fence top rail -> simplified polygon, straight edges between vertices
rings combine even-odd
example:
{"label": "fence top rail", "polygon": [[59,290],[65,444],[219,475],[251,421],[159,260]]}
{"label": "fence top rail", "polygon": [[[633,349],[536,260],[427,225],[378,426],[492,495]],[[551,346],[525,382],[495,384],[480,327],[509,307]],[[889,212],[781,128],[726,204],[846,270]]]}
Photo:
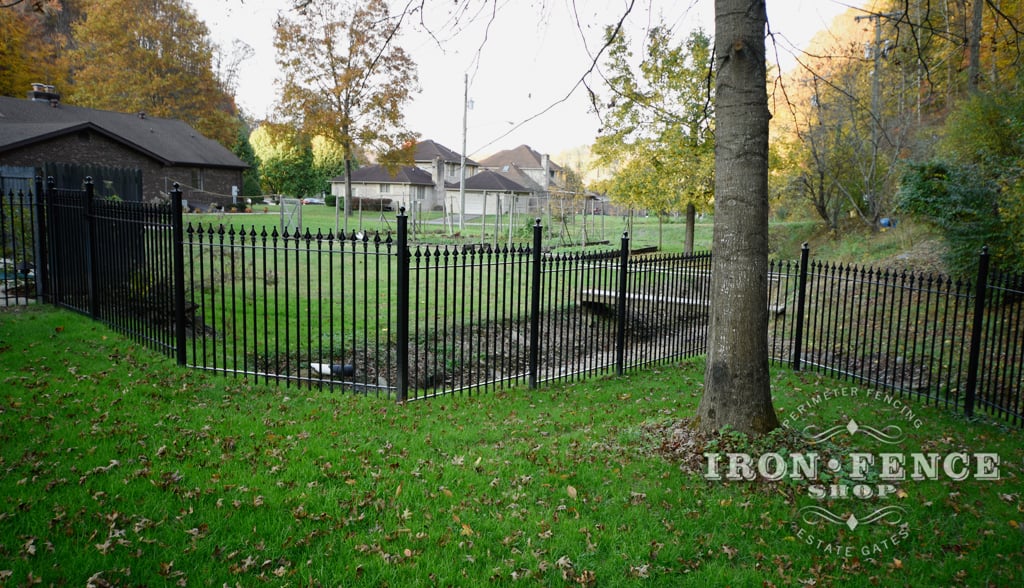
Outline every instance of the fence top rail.
{"label": "fence top rail", "polygon": [[469,247],[448,244],[446,245],[421,245],[410,248],[410,254],[414,257],[463,257],[505,255],[531,255],[531,247],[524,245],[514,245],[510,247],[505,245],[495,247],[490,245]]}
{"label": "fence top rail", "polygon": [[66,199],[74,200],[75,203],[82,203],[86,194],[86,190],[74,189],[53,188],[47,191],[47,195],[51,198],[62,200],[68,200]]}
{"label": "fence top rail", "polygon": [[107,198],[95,198],[93,203],[94,213],[98,210],[141,212],[156,212],[168,214],[172,211],[170,202],[143,202],[129,201]]}
{"label": "fence top rail", "polygon": [[993,270],[988,277],[990,287],[992,287],[1007,291],[1024,294],[1024,274],[1010,273],[1004,273],[997,270]]}
{"label": "fence top rail", "polygon": [[285,241],[328,241],[342,243],[361,244],[392,244],[394,240],[390,232],[382,233],[375,231],[373,234],[353,231],[348,234],[341,230],[336,236],[330,229],[326,233],[318,228],[314,234],[309,227],[303,231],[297,228],[293,231],[281,231],[278,227],[274,226],[269,229],[265,226],[258,229],[255,225],[249,227],[208,223],[198,223],[194,224],[190,222],[184,229],[186,234],[190,236],[194,235],[233,238],[250,238],[271,239]]}
{"label": "fence top rail", "polygon": [[971,281],[952,277],[947,274],[936,272],[930,272],[844,263],[816,260],[811,260],[808,265],[808,275],[834,278],[839,275],[841,279],[863,281],[863,278],[855,278],[850,276],[873,276],[887,283],[904,282],[934,282],[954,284],[958,286],[971,287]]}
{"label": "fence top rail", "polygon": [[24,200],[34,200],[35,195],[33,191],[29,190],[19,189],[17,190],[11,189],[4,193],[0,192],[0,196],[7,198],[10,200],[17,198]]}
{"label": "fence top rail", "polygon": [[691,253],[679,252],[662,252],[631,254],[630,258],[630,262],[639,264],[648,263],[662,263],[670,261],[681,261],[711,259],[711,252],[706,250],[699,250]]}

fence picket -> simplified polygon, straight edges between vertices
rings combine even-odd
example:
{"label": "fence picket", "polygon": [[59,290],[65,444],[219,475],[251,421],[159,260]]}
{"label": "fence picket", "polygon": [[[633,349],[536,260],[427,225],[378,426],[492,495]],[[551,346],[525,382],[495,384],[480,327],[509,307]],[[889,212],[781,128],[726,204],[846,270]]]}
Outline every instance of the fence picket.
{"label": "fence picket", "polygon": [[979,260],[977,279],[975,285],[974,310],[972,322],[967,373],[967,379],[963,411],[969,418],[974,415],[975,400],[977,388],[979,364],[982,345],[982,332],[983,332],[989,257],[987,247],[983,247]]}

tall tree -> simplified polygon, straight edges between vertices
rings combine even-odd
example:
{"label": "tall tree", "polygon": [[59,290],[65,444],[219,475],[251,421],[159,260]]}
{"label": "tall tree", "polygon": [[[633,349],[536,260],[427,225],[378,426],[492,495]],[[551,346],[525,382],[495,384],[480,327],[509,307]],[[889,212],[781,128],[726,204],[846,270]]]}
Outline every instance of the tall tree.
{"label": "tall tree", "polygon": [[31,83],[37,81],[32,70],[31,61],[25,53],[24,49],[27,38],[26,24],[29,17],[12,10],[2,10],[0,14],[0,95],[11,96],[24,95],[29,89]]}
{"label": "tall tree", "polygon": [[256,196],[262,194],[260,183],[260,162],[250,141],[250,132],[248,126],[240,126],[235,145],[232,148],[233,153],[250,166],[243,173],[241,192],[243,196]]}
{"label": "tall tree", "polygon": [[692,253],[695,206],[707,206],[712,196],[712,166],[713,154],[710,41],[702,31],[692,32],[683,44],[674,42],[670,28],[660,24],[650,30],[645,40],[644,56],[638,66],[632,62],[633,56],[626,37],[610,28],[606,34],[610,46],[607,67],[610,73],[606,83],[611,94],[603,120],[603,127],[593,147],[599,164],[618,169],[607,187],[614,200],[654,212],[661,221],[669,213],[686,211],[687,223],[685,250]]}
{"label": "tall tree", "polygon": [[350,179],[354,154],[357,147],[375,151],[383,164],[395,165],[411,161],[415,135],[406,129],[402,109],[416,88],[417,78],[415,63],[395,41],[404,13],[393,17],[385,0],[368,0],[355,4],[330,0],[312,0],[297,10],[294,18],[280,13],[275,24],[275,44],[278,64],[282,72],[280,100],[283,112],[290,114],[293,123],[308,136],[319,136],[342,147],[345,164],[346,187],[344,200],[345,230],[352,211],[352,191]]}
{"label": "tall tree", "polygon": [[987,93],[977,91],[960,104],[945,121],[938,155],[931,161],[907,166],[899,193],[901,212],[912,214],[939,228],[948,245],[945,255],[947,270],[954,275],[967,278],[976,275],[978,251],[987,244],[994,263],[1002,272],[1017,272],[1024,269],[1024,142],[1021,138],[1024,130],[1024,98],[1018,90],[1005,90]]}
{"label": "tall tree", "polygon": [[260,164],[260,182],[264,193],[283,195],[291,197],[304,197],[318,195],[322,188],[318,182],[318,176],[314,169],[314,157],[312,144],[309,138],[289,125],[264,123],[250,134],[249,141]]}
{"label": "tall tree", "polygon": [[[897,162],[907,144],[912,125],[912,111],[902,107],[905,103],[900,86],[901,72],[887,60],[875,60],[873,65],[860,64],[831,70],[822,68],[802,75],[802,79],[788,86],[791,99],[799,96],[800,102],[777,118],[786,120],[790,131],[778,141],[788,144],[783,150],[790,156],[790,188],[794,195],[806,199],[832,230],[838,230],[840,210],[853,210],[868,227],[877,228],[879,219],[892,211],[891,193],[895,192]],[[856,64],[861,52],[861,43],[847,44],[842,50],[851,63]],[[895,88],[875,100],[866,98],[874,93],[872,87],[883,79],[887,88]]]}
{"label": "tall tree", "polygon": [[83,0],[36,0],[12,3],[0,0],[0,20],[0,95],[24,97],[32,84],[37,82],[54,85],[60,93],[67,89],[68,75],[64,55],[70,42],[71,23],[81,17]]}
{"label": "tall tree", "polygon": [[12,12],[16,11],[25,13],[32,12],[49,16],[60,12],[62,8],[62,4],[61,0],[3,0],[0,4],[0,9],[13,9]]}
{"label": "tall tree", "polygon": [[716,139],[715,158],[715,220],[713,232],[712,289],[704,390],[697,412],[697,426],[704,431],[715,431],[727,426],[749,434],[763,434],[779,426],[771,398],[768,358],[767,266],[768,252],[768,144],[770,115],[767,101],[765,47],[766,8],[764,0],[715,0]]}
{"label": "tall tree", "polygon": [[144,112],[153,116],[183,119],[206,136],[216,140],[229,149],[235,144],[239,124],[233,99],[218,82],[212,66],[213,51],[207,27],[183,0],[90,0],[86,6],[87,17],[73,26],[75,47],[69,55],[74,83],[68,97],[69,101],[81,106],[126,112]]}

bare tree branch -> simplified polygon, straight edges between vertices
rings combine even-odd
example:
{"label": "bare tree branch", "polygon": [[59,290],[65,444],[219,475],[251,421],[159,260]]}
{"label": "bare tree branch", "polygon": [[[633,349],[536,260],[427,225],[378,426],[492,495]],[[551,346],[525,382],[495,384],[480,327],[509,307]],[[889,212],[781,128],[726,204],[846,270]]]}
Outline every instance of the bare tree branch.
{"label": "bare tree branch", "polygon": [[502,134],[472,152],[483,150],[511,134],[520,128],[550,111],[557,106],[567,101],[581,86],[585,86],[593,99],[593,93],[587,84],[587,79],[598,67],[598,61],[611,44],[613,39],[620,34],[625,22],[635,5],[636,0],[631,0],[622,15],[613,28],[613,32],[608,37],[598,51],[591,58],[590,66],[579,78],[568,92],[561,98],[556,100],[539,111],[516,124]]}

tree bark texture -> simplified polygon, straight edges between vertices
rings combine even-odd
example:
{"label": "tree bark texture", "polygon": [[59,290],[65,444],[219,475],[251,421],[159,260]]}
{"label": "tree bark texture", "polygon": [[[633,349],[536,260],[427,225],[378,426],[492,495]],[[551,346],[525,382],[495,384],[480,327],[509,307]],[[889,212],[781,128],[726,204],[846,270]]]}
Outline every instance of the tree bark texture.
{"label": "tree bark texture", "polygon": [[768,355],[767,268],[768,242],[768,140],[770,115],[767,103],[765,49],[766,8],[764,0],[715,0],[716,118],[715,184],[711,303],[704,393],[697,411],[697,426],[703,431],[717,431],[726,426],[752,435],[763,434],[779,426],[771,398]]}
{"label": "tree bark texture", "polygon": [[684,254],[693,254],[694,246],[695,219],[696,215],[695,205],[691,203],[687,203],[685,210],[685,225],[684,248]]}

